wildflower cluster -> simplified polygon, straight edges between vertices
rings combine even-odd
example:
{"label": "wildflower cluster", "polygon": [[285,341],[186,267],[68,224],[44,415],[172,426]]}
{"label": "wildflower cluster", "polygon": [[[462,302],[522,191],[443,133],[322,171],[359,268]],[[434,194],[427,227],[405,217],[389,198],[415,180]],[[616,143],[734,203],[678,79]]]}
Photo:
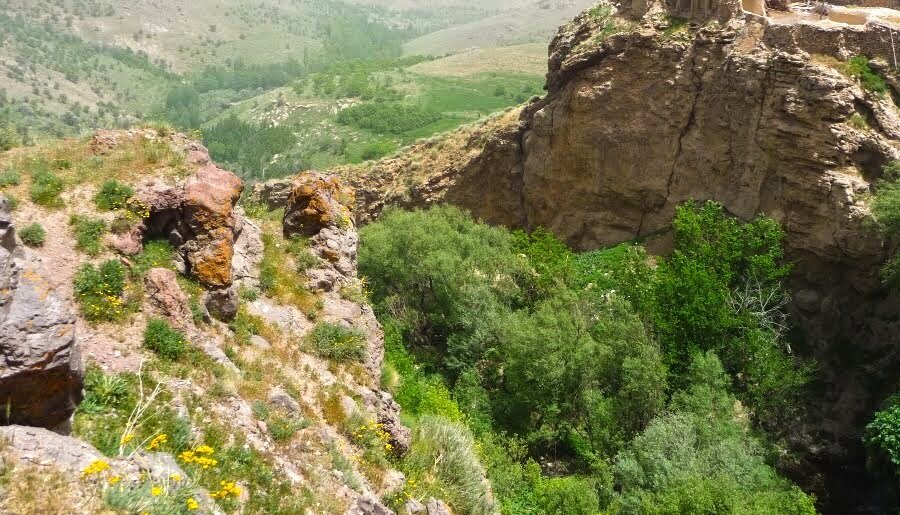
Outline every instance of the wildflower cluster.
{"label": "wildflower cluster", "polygon": [[111,321],[119,319],[124,315],[124,301],[123,297],[125,286],[125,270],[122,264],[117,260],[109,260],[97,267],[89,263],[82,266],[77,273],[74,279],[75,292],[85,318],[92,321]]}
{"label": "wildflower cluster", "polygon": [[389,443],[390,435],[384,429],[383,424],[378,423],[374,420],[370,420],[356,428],[350,435],[351,438],[355,443],[367,448],[377,447],[389,452],[393,451],[393,446]]}
{"label": "wildflower cluster", "polygon": [[161,446],[168,442],[168,435],[164,434],[160,434],[153,438],[147,446],[147,451],[151,451],[160,450]]}
{"label": "wildflower cluster", "polygon": [[413,479],[409,479],[399,488],[390,493],[385,499],[388,505],[395,508],[399,511],[403,507],[411,500],[412,500],[416,497],[411,492],[417,488],[417,482]]}
{"label": "wildflower cluster", "polygon": [[196,501],[193,497],[186,499],[186,506],[189,511],[193,511],[198,509],[200,505],[198,501]]}
{"label": "wildflower cluster", "polygon": [[218,463],[218,461],[210,456],[215,452],[214,449],[206,445],[202,445],[192,450],[184,451],[178,457],[185,463],[192,463],[198,465],[203,469],[207,469],[211,467],[215,467]]}
{"label": "wildflower cluster", "polygon": [[109,463],[103,460],[96,460],[93,462],[82,471],[82,478],[86,478],[91,476],[96,475],[108,470],[110,467]]}
{"label": "wildflower cluster", "polygon": [[211,492],[210,495],[213,499],[224,499],[230,496],[237,498],[241,493],[241,488],[233,481],[226,481],[222,480],[224,481],[220,481],[220,489],[214,492]]}

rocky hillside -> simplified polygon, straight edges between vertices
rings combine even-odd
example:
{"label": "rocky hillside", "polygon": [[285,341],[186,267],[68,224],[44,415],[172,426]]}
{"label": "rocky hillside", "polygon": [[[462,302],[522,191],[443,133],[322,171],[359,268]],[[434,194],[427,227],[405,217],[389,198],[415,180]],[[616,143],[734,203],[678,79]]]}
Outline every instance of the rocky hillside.
{"label": "rocky hillside", "polygon": [[602,3],[561,29],[550,48],[547,96],[518,111],[512,111],[474,127],[416,145],[399,156],[363,166],[337,170],[358,188],[359,209],[368,217],[376,217],[385,205],[417,206],[446,202],[463,206],[488,222],[516,227],[547,227],[575,248],[593,249],[635,239],[662,253],[672,246],[669,229],[676,205],[690,199],[719,201],[733,215],[747,220],[762,212],[785,226],[788,256],[795,264],[791,278],[793,319],[802,328],[793,350],[816,360],[822,374],[812,413],[793,441],[814,464],[800,475],[840,514],[865,501],[875,486],[865,475],[861,436],[866,417],[897,387],[898,296],[882,288],[877,273],[891,246],[870,229],[867,199],[884,165],[900,157],[899,77],[891,66],[892,18],[859,13],[853,24],[813,20],[797,23],[745,13],[737,4],[725,2],[707,18],[688,19],[657,4],[623,4],[618,11]]}
{"label": "rocky hillside", "polygon": [[92,137],[0,154],[3,190],[0,202],[0,357],[0,399],[5,407],[0,435],[1,512],[18,513],[393,513],[381,500],[391,498],[410,513],[449,513],[441,501],[390,495],[402,491],[406,480],[392,465],[410,446],[410,432],[399,422],[399,406],[379,386],[384,337],[356,274],[357,235],[352,213],[353,192],[334,177],[310,176],[290,190],[283,210],[236,205],[244,186],[236,176],[214,165],[201,144],[156,128],[127,131],[101,131]]}

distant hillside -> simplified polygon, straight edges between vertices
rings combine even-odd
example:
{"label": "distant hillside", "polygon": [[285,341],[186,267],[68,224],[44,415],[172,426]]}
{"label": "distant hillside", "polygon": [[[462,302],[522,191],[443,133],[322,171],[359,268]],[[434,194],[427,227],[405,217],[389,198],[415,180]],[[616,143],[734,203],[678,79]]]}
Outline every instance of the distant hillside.
{"label": "distant hillside", "polygon": [[595,0],[542,0],[532,1],[525,5],[514,5],[495,15],[465,24],[451,27],[421,36],[403,45],[404,55],[443,55],[455,53],[465,49],[516,45],[526,43],[547,42],[561,25],[565,24],[588,7],[594,4]]}

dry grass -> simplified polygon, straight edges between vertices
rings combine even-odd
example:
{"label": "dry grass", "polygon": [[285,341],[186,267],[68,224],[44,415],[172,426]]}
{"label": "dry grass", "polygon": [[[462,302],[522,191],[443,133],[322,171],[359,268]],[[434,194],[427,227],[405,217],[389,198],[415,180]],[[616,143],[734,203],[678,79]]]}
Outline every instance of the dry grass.
{"label": "dry grass", "polygon": [[6,467],[0,475],[0,513],[15,515],[41,514],[46,515],[99,514],[103,515],[116,513],[104,506],[100,492],[93,486],[84,482],[72,481],[72,476],[59,472],[45,470],[39,467],[19,463],[7,453],[1,453]]}
{"label": "dry grass", "polygon": [[547,44],[535,43],[507,47],[493,48],[482,48],[469,50],[440,59],[418,64],[408,69],[413,72],[431,76],[468,77],[484,73],[512,73],[536,75],[541,75],[547,72]]}

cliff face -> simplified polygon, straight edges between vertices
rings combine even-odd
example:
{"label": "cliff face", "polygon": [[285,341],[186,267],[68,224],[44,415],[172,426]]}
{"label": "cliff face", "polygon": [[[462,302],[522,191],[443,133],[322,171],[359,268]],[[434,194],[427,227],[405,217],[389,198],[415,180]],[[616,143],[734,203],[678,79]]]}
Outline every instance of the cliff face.
{"label": "cliff face", "polygon": [[879,286],[878,270],[885,257],[884,243],[868,228],[866,198],[884,163],[900,157],[900,115],[893,99],[897,91],[880,94],[868,91],[846,72],[846,60],[864,54],[895,89],[898,81],[885,63],[893,61],[890,25],[872,17],[864,26],[823,21],[786,24],[744,13],[729,20],[677,25],[659,5],[641,6],[642,18],[607,17],[598,8],[585,13],[561,31],[551,44],[546,97],[527,106],[518,118],[510,115],[490,122],[469,138],[449,137],[437,146],[450,145],[461,158],[447,163],[428,159],[427,144],[412,148],[409,154],[362,169],[344,170],[364,191],[360,196],[362,210],[374,216],[385,202],[413,206],[436,202],[459,203],[490,223],[550,229],[575,248],[592,249],[643,238],[652,250],[666,252],[667,233],[676,205],[690,199],[719,201],[735,216],[750,219],[761,212],[783,223],[789,257],[796,265],[792,280],[794,318],[805,334],[797,349],[819,361],[823,382],[821,409],[809,427],[826,444],[813,450],[824,462],[861,463],[860,437],[865,418],[896,386],[900,325],[896,320],[900,301]]}

